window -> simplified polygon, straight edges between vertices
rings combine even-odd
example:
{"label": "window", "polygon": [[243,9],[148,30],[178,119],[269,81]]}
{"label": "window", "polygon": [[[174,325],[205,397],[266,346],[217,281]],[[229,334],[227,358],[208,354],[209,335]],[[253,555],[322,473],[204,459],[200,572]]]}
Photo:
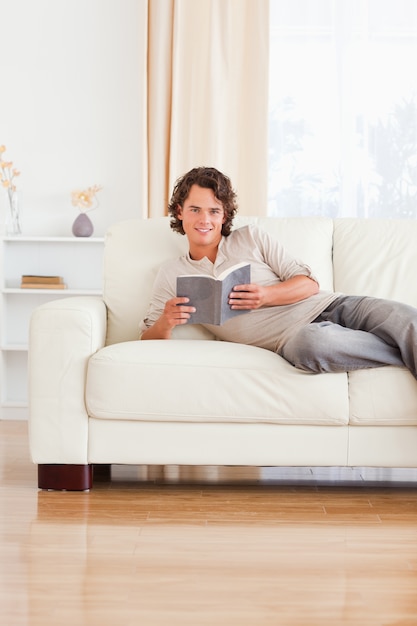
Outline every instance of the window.
{"label": "window", "polygon": [[321,215],[334,217],[339,216],[417,218],[417,69],[414,61],[417,57],[417,3],[413,0],[270,0],[270,45],[269,176],[268,213],[275,216]]}

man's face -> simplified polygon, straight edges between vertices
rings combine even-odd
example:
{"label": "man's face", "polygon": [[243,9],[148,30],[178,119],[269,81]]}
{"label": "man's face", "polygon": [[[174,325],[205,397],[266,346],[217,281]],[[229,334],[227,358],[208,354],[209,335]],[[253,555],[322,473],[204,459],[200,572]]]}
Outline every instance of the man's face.
{"label": "man's face", "polygon": [[[221,234],[222,226],[225,221],[225,215],[222,203],[216,199],[213,191],[208,188],[203,188],[195,184],[191,188],[188,196],[184,203],[183,207],[178,207],[178,217],[182,222],[183,229],[188,238],[190,246],[190,253],[193,258],[202,258],[206,253],[202,252],[204,248],[212,248],[217,247],[221,239]],[[196,252],[201,249],[202,254]]]}

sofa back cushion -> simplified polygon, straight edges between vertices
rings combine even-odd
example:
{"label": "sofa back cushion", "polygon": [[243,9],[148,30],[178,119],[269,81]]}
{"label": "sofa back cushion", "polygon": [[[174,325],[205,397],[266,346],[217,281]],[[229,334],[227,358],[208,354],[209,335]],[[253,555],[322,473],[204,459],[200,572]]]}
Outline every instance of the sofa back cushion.
{"label": "sofa back cushion", "polygon": [[[128,220],[114,224],[106,233],[104,257],[104,298],[108,311],[108,327],[106,343],[110,344],[138,339],[139,334],[139,324],[146,314],[154,280],[161,263],[184,254],[188,249],[186,237],[170,230],[168,217]],[[309,264],[319,279],[322,289],[331,290],[333,286],[332,261],[333,220],[325,218],[266,218],[236,217],[235,228],[250,223],[256,223],[262,228],[279,238],[293,255]],[[195,327],[181,327],[176,336],[178,338],[208,338],[207,333]]]}
{"label": "sofa back cushion", "polygon": [[187,250],[186,239],[170,229],[168,218],[155,218],[150,220],[136,219],[122,221],[111,226],[106,233],[104,253],[104,283],[103,287],[104,297],[108,312],[108,319],[106,343],[110,344],[139,338],[139,323],[145,317],[154,279],[161,263],[167,259],[178,257]]}
{"label": "sofa back cushion", "polygon": [[335,220],[333,260],[334,266],[334,290],[353,295],[365,295],[402,301],[417,307],[417,282],[416,278],[417,258],[417,221],[409,220],[339,218]]}

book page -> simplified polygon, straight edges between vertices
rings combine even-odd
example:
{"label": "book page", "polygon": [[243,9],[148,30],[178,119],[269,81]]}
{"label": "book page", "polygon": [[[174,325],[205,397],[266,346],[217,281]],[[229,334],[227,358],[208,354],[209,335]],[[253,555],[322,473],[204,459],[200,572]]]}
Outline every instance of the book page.
{"label": "book page", "polygon": [[208,324],[219,325],[230,318],[249,311],[232,310],[228,303],[229,295],[236,284],[246,284],[250,283],[250,264],[237,264],[239,265],[229,269],[222,274],[226,276],[223,281],[207,275],[185,275],[177,277],[177,297],[189,297],[189,305],[196,307],[196,312],[191,314],[188,324]]}

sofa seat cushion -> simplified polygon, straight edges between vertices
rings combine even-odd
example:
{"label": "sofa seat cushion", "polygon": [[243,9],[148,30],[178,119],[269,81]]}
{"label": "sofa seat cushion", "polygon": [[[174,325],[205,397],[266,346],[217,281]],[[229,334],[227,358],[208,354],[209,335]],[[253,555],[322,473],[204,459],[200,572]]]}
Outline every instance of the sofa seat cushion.
{"label": "sofa seat cushion", "polygon": [[256,347],[217,341],[184,340],[156,341],[133,341],[114,344],[101,349],[90,358],[87,372],[86,395],[87,410],[90,417],[105,419],[184,422],[229,422],[331,425],[348,424],[348,406],[347,375],[343,373],[314,375],[296,369],[276,354]]}
{"label": "sofa seat cushion", "polygon": [[417,382],[407,368],[387,367],[374,368],[349,372],[350,421],[351,425],[374,426],[392,426],[417,425]]}

